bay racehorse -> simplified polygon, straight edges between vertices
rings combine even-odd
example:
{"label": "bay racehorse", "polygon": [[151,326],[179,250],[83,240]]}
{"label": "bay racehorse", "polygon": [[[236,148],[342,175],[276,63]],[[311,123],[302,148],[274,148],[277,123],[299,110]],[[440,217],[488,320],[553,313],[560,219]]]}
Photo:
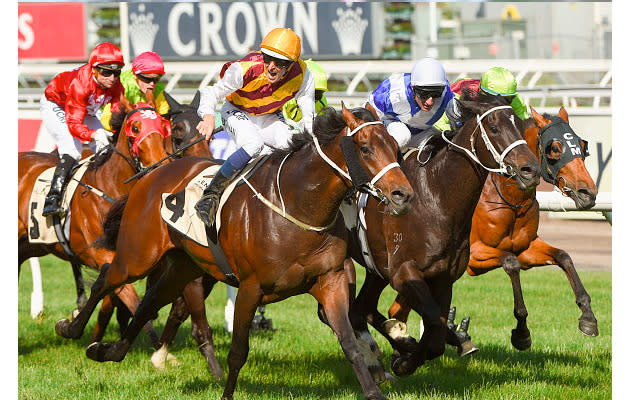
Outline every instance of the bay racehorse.
{"label": "bay racehorse", "polygon": [[[249,331],[257,306],[282,300],[298,294],[309,293],[322,305],[327,318],[358,378],[366,399],[385,399],[372,378],[361,353],[348,318],[350,295],[348,278],[343,267],[347,249],[346,234],[342,218],[338,218],[338,208],[353,182],[377,196],[392,215],[402,215],[408,211],[414,193],[397,162],[398,146],[373,113],[371,122],[359,119],[343,106],[341,115],[330,107],[314,120],[314,136],[307,133],[296,135],[291,150],[275,152],[248,180],[249,184],[237,186],[222,210],[221,220],[225,223],[217,236],[228,262],[239,284],[234,315],[234,329],[228,359],[229,373],[222,398],[232,398],[239,372],[248,357]],[[113,344],[94,343],[87,348],[87,357],[100,361],[119,361],[123,359],[142,325],[181,293],[187,283],[206,272],[217,281],[231,281],[220,269],[209,250],[172,229],[161,218],[159,210],[162,193],[173,193],[183,189],[188,181],[212,164],[208,160],[186,157],[155,170],[143,178],[130,193],[124,205],[117,229],[108,230],[108,240],[116,249],[116,254],[110,265],[103,266],[86,305],[73,321],[61,320],[56,325],[56,332],[67,339],[80,336],[95,306],[103,296],[120,286],[148,275],[166,255],[172,262],[157,282],[148,289],[123,339]],[[286,214],[280,209],[273,209],[251,194],[253,190],[277,207],[285,206]],[[110,213],[107,220],[113,228],[116,216]],[[351,173],[344,172],[348,163]],[[142,234],[150,229],[151,235]]]}
{"label": "bay racehorse", "polygon": [[[111,251],[93,246],[93,242],[102,235],[102,221],[114,200],[127,193],[136,181],[124,182],[140,170],[156,164],[159,160],[168,161],[166,152],[170,147],[170,123],[159,117],[151,103],[138,103],[134,107],[124,102],[128,115],[123,124],[124,129],[118,134],[115,145],[95,157],[90,163],[72,200],[69,212],[70,220],[68,243],[73,255],[68,254],[59,243],[51,244],[30,243],[28,231],[29,202],[35,179],[46,169],[54,166],[59,162],[57,153],[22,152],[18,154],[18,267],[25,260],[31,257],[39,257],[51,253],[78,266],[83,265],[96,269],[114,257]],[[116,296],[133,311],[140,301],[132,285],[125,285],[116,292]],[[92,338],[99,340],[105,332],[98,327],[103,327],[108,323],[100,320]],[[158,344],[157,334],[148,326],[150,336],[156,348]]]}
{"label": "bay racehorse", "polygon": [[[525,350],[531,347],[531,337],[526,321],[528,315],[523,297],[520,280],[520,270],[527,270],[533,267],[549,265],[557,265],[564,271],[574,292],[576,302],[582,313],[579,319],[578,329],[587,336],[598,336],[597,321],[591,308],[591,300],[576,271],[571,258],[565,251],[551,246],[537,235],[540,211],[535,189],[524,191],[518,190],[510,178],[491,173],[487,179],[480,199],[476,207],[472,221],[470,257],[467,271],[470,276],[477,276],[501,267],[509,276],[512,284],[514,300],[514,314],[518,326],[512,330],[511,342],[516,349]],[[584,158],[588,155],[587,142],[581,139],[570,126],[567,111],[562,107],[557,116],[541,115],[531,108],[533,118],[526,120],[524,137],[530,149],[536,154],[541,165],[543,179],[557,187],[561,192],[573,199],[577,208],[585,210],[591,208],[595,203],[598,190],[584,164]],[[409,309],[400,295],[389,311],[390,318],[406,321]]]}
{"label": "bay racehorse", "polygon": [[[414,150],[406,153],[405,171],[416,195],[409,213],[404,218],[394,219],[382,212],[382,205],[370,198],[365,209],[365,224],[367,228],[367,239],[375,270],[367,269],[365,281],[351,309],[351,319],[354,329],[361,332],[366,331],[368,322],[387,339],[394,349],[391,364],[393,372],[401,376],[410,374],[427,360],[443,355],[446,341],[452,342],[457,338],[449,337],[446,322],[451,301],[453,284],[466,270],[469,253],[469,239],[473,213],[489,170],[511,175],[520,190],[530,190],[539,183],[540,170],[535,157],[522,138],[522,123],[503,99],[483,96],[472,102],[469,93],[463,93],[459,104],[466,116],[466,121],[450,140],[442,133],[443,141],[435,141],[429,161],[427,153]],[[422,317],[425,328],[419,343],[378,312],[377,307],[380,295],[388,284],[405,298],[408,305]],[[351,234],[348,254],[360,264],[367,266],[357,235]]]}

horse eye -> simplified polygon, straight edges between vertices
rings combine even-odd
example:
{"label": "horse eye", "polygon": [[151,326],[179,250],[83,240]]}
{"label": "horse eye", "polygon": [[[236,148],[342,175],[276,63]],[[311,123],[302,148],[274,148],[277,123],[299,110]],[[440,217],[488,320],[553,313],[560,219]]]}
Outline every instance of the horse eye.
{"label": "horse eye", "polygon": [[491,125],[490,130],[492,133],[496,133],[498,132],[498,128],[494,125]]}
{"label": "horse eye", "polygon": [[132,131],[134,134],[138,134],[139,132],[139,128],[135,125],[133,126],[132,127]]}
{"label": "horse eye", "polygon": [[371,154],[372,153],[369,147],[364,145],[363,144],[360,148],[361,153],[366,156]]}

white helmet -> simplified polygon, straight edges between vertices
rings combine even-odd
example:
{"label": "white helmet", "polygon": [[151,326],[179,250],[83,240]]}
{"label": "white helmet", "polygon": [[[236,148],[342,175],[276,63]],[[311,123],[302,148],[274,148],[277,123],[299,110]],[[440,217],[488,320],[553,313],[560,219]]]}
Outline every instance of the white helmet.
{"label": "white helmet", "polygon": [[444,68],[440,62],[430,57],[426,57],[416,62],[411,72],[411,86],[445,86],[449,83],[446,78],[446,74]]}

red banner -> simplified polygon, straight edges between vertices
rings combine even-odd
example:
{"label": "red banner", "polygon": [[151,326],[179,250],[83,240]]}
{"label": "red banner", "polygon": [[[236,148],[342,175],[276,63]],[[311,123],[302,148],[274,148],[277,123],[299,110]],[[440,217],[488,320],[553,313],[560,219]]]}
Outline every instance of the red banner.
{"label": "red banner", "polygon": [[87,60],[86,37],[85,5],[81,3],[18,3],[18,60],[27,59],[51,59],[71,61]]}

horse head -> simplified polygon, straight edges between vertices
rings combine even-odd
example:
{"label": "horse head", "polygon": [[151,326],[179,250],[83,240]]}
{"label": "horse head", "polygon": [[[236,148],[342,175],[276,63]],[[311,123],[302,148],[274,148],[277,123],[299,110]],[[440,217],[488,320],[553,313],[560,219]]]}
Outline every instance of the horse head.
{"label": "horse head", "polygon": [[[414,192],[401,168],[396,161],[398,159],[399,149],[396,141],[387,131],[378,118],[375,110],[369,105],[360,117],[348,110],[342,102],[342,113],[348,127],[348,135],[342,139],[342,148],[347,167],[352,177],[359,164],[372,178],[368,180],[366,176],[359,185],[385,203],[393,215],[402,215],[408,212],[413,198]],[[355,176],[352,180],[357,184]]]}
{"label": "horse head", "polygon": [[[127,113],[123,122],[121,130],[118,136],[116,147],[117,152],[127,158],[134,166],[137,170],[141,170],[166,158],[167,154],[166,152],[168,140],[171,134],[170,122],[158,114],[153,103],[147,102],[148,103],[140,102],[131,107],[128,102],[123,104]],[[168,162],[167,158],[164,162]]]}
{"label": "horse head", "polygon": [[594,206],[598,190],[585,166],[584,160],[588,154],[588,143],[577,135],[570,126],[567,112],[562,106],[557,116],[551,116],[547,118],[531,108],[532,115],[535,125],[526,130],[525,137],[529,145],[537,155],[542,168],[543,179],[557,187],[574,201],[576,206],[581,209],[588,209]]}
{"label": "horse head", "polygon": [[[540,167],[534,155],[523,139],[523,123],[516,115],[513,110],[504,100],[494,97],[481,97],[476,101],[459,101],[460,107],[465,115],[474,115],[474,118],[468,118],[461,130],[468,130],[472,132],[470,135],[471,157],[483,166],[486,170],[499,173],[514,178],[520,190],[532,190],[539,184]],[[475,138],[476,134],[482,138]]]}
{"label": "horse head", "polygon": [[[185,104],[181,104],[166,92],[163,92],[166,100],[169,105],[169,112],[162,116],[171,121],[172,138],[172,145],[175,152],[179,151],[182,147],[190,143],[201,135],[196,127],[201,120],[197,113],[200,99],[200,92],[197,91],[190,105]],[[183,153],[187,156],[213,157],[206,141],[202,141],[185,149]]]}

